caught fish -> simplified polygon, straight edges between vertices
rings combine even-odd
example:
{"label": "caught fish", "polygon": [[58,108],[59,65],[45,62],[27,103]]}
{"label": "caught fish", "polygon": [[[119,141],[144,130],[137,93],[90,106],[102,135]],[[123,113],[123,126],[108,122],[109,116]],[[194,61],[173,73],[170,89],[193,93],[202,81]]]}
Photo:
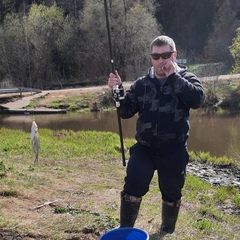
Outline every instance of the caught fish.
{"label": "caught fish", "polygon": [[32,147],[33,151],[35,154],[34,167],[37,162],[38,164],[38,158],[40,146],[40,141],[38,131],[38,127],[35,121],[32,121],[31,131],[31,135]]}

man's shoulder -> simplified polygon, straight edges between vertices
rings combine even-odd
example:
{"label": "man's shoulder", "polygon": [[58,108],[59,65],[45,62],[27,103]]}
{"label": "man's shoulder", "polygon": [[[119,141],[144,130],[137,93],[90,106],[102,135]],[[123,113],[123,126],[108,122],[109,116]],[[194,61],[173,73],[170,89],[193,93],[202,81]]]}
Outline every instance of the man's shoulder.
{"label": "man's shoulder", "polygon": [[178,67],[178,72],[182,77],[187,78],[193,78],[191,77],[197,78],[197,76],[191,72],[189,72],[187,66],[183,65],[178,66],[179,68]]}
{"label": "man's shoulder", "polygon": [[147,76],[142,76],[138,78],[133,82],[134,83],[131,85],[136,85],[134,86],[139,85],[140,85],[144,84],[147,80]]}

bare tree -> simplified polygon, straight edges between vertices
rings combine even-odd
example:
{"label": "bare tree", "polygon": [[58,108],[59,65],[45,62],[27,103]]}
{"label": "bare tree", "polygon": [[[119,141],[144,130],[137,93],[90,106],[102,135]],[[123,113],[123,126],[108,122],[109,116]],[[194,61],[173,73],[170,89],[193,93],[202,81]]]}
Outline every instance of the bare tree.
{"label": "bare tree", "polygon": [[[145,71],[147,66],[149,66],[149,49],[150,41],[156,36],[161,34],[161,29],[154,16],[154,12],[150,12],[140,1],[132,1],[116,0],[114,1],[109,1],[109,16],[113,49],[113,53],[115,62],[115,66],[120,72],[122,76],[126,76],[126,79],[131,79]],[[98,76],[106,75],[110,71],[109,60],[109,50],[107,34],[103,1],[90,0],[85,2],[84,7],[80,14],[79,27],[82,34],[81,49],[82,54],[79,54],[79,61],[83,62],[85,66],[84,71],[91,79]],[[109,65],[109,69],[105,67]]]}

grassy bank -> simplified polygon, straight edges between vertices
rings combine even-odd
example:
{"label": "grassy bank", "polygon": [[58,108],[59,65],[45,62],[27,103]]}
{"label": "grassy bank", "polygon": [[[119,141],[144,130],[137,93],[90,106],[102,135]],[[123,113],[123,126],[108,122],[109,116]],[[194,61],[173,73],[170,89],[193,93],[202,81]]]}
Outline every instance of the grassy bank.
{"label": "grassy bank", "polygon": [[[1,178],[0,201],[1,205],[0,212],[0,237],[9,234],[14,237],[18,234],[24,239],[75,239],[94,240],[107,230],[119,226],[119,195],[122,188],[125,169],[122,165],[119,149],[119,135],[108,132],[93,132],[53,131],[45,129],[40,129],[41,148],[39,163],[36,167],[33,166],[34,156],[31,148],[30,133],[14,130],[0,129],[0,174]],[[238,191],[231,186],[223,187],[214,187],[189,174],[188,174],[183,192],[184,196],[183,203],[177,225],[177,231],[175,236],[170,236],[165,239],[189,239],[193,240],[206,239],[238,239],[240,232],[239,222],[240,218],[238,214],[229,214],[228,207],[240,210],[240,196]],[[161,217],[161,197],[158,189],[156,176],[154,176],[149,193],[144,196],[136,226],[146,230],[150,236],[150,240],[158,239],[156,233]],[[127,150],[133,143],[134,139],[123,139]],[[125,156],[128,158],[128,151]]]}
{"label": "grassy bank", "polygon": [[[110,110],[114,105],[111,91],[107,87],[103,89],[99,87],[97,90],[93,90],[84,91],[84,87],[81,92],[74,91],[69,91],[69,96],[65,96],[59,99],[56,94],[55,96],[57,99],[52,98],[48,100],[48,96],[41,97],[33,100],[26,108],[34,108],[43,107],[58,109],[65,109],[69,112],[82,112]],[[208,110],[212,110],[215,112],[217,111],[221,113],[223,111],[240,111],[240,105],[239,103],[240,99],[240,82],[239,75],[218,75],[210,77],[204,77],[200,78],[204,87],[206,94],[206,99],[203,107]],[[128,83],[123,83],[126,89],[128,89],[130,85],[129,81]]]}
{"label": "grassy bank", "polygon": [[72,92],[72,96],[66,97],[64,97],[60,99],[56,99],[48,101],[47,101],[46,105],[41,103],[47,98],[47,96],[33,99],[30,103],[26,108],[36,108],[44,106],[45,107],[55,109],[65,109],[69,112],[82,112],[97,111],[101,111],[110,110],[114,105],[111,92],[111,91],[107,89],[101,90],[88,91],[84,91],[80,94],[79,92],[76,93]]}

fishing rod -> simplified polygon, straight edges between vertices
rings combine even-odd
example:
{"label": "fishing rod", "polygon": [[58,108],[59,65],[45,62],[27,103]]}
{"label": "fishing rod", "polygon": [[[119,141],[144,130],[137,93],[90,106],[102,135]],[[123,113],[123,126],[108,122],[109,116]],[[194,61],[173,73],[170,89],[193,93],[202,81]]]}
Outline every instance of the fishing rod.
{"label": "fishing rod", "polygon": [[[126,162],[124,150],[123,138],[121,122],[120,113],[120,100],[122,99],[122,95],[121,90],[118,85],[117,85],[113,87],[113,98],[114,98],[117,111],[118,126],[119,130],[120,140],[121,146],[122,160],[123,166],[126,166]],[[106,20],[106,24],[108,35],[109,49],[110,55],[111,69],[112,73],[115,73],[115,70],[113,56],[111,39],[110,26],[109,22],[108,11],[107,0],[104,0],[105,12]]]}

